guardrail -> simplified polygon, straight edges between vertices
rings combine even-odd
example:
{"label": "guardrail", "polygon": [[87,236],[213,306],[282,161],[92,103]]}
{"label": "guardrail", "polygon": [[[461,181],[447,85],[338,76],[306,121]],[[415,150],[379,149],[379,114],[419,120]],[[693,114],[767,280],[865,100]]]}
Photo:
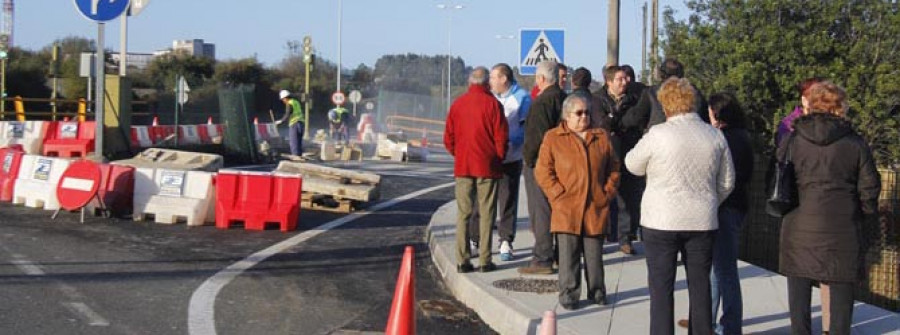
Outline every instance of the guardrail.
{"label": "guardrail", "polygon": [[[414,117],[402,115],[390,115],[385,118],[386,126],[388,131],[402,131],[410,135],[423,134],[428,138],[429,143],[437,144],[442,143],[445,126],[445,121]],[[435,137],[439,141],[434,141]],[[436,128],[441,130],[436,130]]]}
{"label": "guardrail", "polygon": [[[88,115],[93,115],[93,112],[87,110],[87,106],[95,102],[84,99],[62,99],[40,98],[25,98],[18,96],[1,99],[5,102],[12,102],[13,106],[13,111],[5,111],[0,114],[0,120],[14,117],[18,121],[26,121],[26,114],[30,116],[44,117],[49,116],[50,121],[55,121],[60,117],[68,117],[77,118],[77,121],[84,122]],[[75,111],[52,111],[30,110],[26,111],[25,103],[47,103],[51,109],[54,105],[58,107],[66,105],[75,106]],[[141,112],[132,112],[132,116],[142,116],[153,115],[153,113]],[[132,105],[148,104],[146,101],[132,101]]]}

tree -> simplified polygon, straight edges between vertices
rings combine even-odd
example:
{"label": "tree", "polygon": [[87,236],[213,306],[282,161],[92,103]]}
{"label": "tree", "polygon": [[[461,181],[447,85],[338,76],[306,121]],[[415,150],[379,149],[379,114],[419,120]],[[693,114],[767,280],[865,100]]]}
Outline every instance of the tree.
{"label": "tree", "polygon": [[206,83],[206,81],[212,78],[215,71],[215,60],[207,57],[198,57],[182,54],[167,54],[153,59],[150,63],[145,71],[156,88],[168,91],[173,91],[179,75],[183,75],[188,83],[192,87],[199,87]]}
{"label": "tree", "polygon": [[[86,38],[74,36],[69,36],[55,41],[54,43],[59,45],[60,49],[59,53],[61,86],[61,96],[70,99],[87,98],[87,79],[80,76],[81,53],[89,53],[94,51],[94,42]],[[52,50],[52,44],[43,48],[39,53],[45,57],[49,61]]]}
{"label": "tree", "polygon": [[7,74],[7,85],[6,90],[9,97],[18,96],[30,98],[50,98],[50,87],[47,86],[47,71],[49,58],[34,52],[14,47],[9,52]]}
{"label": "tree", "polygon": [[730,91],[736,94],[751,116],[755,128],[765,142],[771,142],[771,135],[778,121],[800,102],[796,84],[806,78],[820,76],[833,81],[847,90],[851,108],[850,117],[871,146],[880,165],[900,163],[900,119],[896,111],[900,101],[900,15],[896,1],[883,0],[811,1],[769,0],[750,1],[694,0],[686,4],[692,12],[687,20],[676,20],[671,9],[664,12],[665,39],[662,46],[666,56],[675,57],[685,64],[687,77],[705,92]]}

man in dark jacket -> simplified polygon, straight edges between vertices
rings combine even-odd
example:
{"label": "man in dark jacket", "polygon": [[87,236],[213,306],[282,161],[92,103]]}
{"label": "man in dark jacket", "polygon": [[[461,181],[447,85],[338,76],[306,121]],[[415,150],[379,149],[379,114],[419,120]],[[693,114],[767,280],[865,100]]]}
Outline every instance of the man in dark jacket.
{"label": "man in dark jacket", "polygon": [[[626,72],[620,67],[616,65],[609,65],[603,71],[605,85],[596,93],[593,105],[597,105],[600,114],[609,120],[609,128],[614,148],[618,157],[624,158],[626,153],[635,145],[642,134],[634,129],[627,129],[621,126],[622,117],[637,103],[637,96],[629,94],[627,90],[627,79]],[[626,254],[633,254],[634,250],[631,243],[635,237],[640,221],[640,203],[644,185],[644,178],[632,175],[627,169],[622,169],[618,199],[624,204],[624,208],[618,205],[611,208],[612,215],[610,225],[610,235],[617,235],[621,251]]]}
{"label": "man in dark jacket", "polygon": [[454,102],[450,109],[446,123],[444,142],[447,151],[454,156],[454,174],[456,181],[456,197],[458,209],[456,232],[458,273],[470,272],[474,269],[469,260],[471,253],[467,239],[467,223],[472,213],[473,202],[477,202],[480,214],[479,229],[480,233],[479,252],[480,268],[481,272],[489,272],[496,268],[491,259],[491,233],[496,214],[496,184],[502,176],[502,162],[506,156],[508,136],[508,124],[500,103],[488,90],[488,69],[478,66],[469,76],[469,90]]}
{"label": "man in dark jacket", "polygon": [[535,244],[533,250],[533,258],[529,265],[518,269],[521,274],[553,274],[552,264],[554,260],[553,245],[553,238],[550,231],[550,208],[548,200],[536,182],[534,175],[534,171],[545,132],[559,125],[562,109],[562,103],[567,95],[558,87],[558,63],[551,61],[544,61],[537,65],[535,80],[540,92],[531,105],[525,123],[525,138],[523,150],[523,159],[525,163],[523,174],[525,179],[525,183],[531,228],[535,238]]}
{"label": "man in dark jacket", "polygon": [[[625,115],[621,121],[621,125],[625,128],[630,128],[640,132],[645,132],[652,126],[665,122],[666,118],[661,105],[658,100],[657,95],[662,82],[671,77],[684,78],[684,66],[674,58],[667,58],[661,65],[659,70],[661,82],[644,90],[636,106],[630,112]],[[708,113],[707,114],[708,105],[703,93],[694,86],[696,93],[695,110],[704,121],[709,122]]]}

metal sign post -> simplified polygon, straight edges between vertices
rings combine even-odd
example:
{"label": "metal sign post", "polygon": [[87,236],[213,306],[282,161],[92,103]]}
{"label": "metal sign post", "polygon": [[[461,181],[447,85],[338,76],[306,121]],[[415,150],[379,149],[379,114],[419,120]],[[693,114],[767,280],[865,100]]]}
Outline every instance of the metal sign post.
{"label": "metal sign post", "polygon": [[358,90],[354,90],[350,92],[349,97],[350,102],[353,104],[353,107],[352,114],[355,119],[357,116],[357,105],[361,100],[361,92]]}
{"label": "metal sign post", "polygon": [[128,8],[130,4],[130,0],[107,1],[93,0],[74,0],[74,5],[83,16],[89,20],[97,22],[98,26],[97,51],[96,68],[97,72],[95,108],[96,133],[95,136],[95,154],[98,158],[103,157],[104,118],[105,86],[105,69],[104,65],[105,55],[104,22],[115,19],[124,13]]}
{"label": "metal sign post", "polygon": [[105,23],[98,21],[98,43],[96,61],[95,67],[97,72],[95,94],[95,122],[96,126],[95,137],[95,147],[94,151],[98,158],[103,157],[104,123],[105,82],[105,52],[104,48],[105,38]]}

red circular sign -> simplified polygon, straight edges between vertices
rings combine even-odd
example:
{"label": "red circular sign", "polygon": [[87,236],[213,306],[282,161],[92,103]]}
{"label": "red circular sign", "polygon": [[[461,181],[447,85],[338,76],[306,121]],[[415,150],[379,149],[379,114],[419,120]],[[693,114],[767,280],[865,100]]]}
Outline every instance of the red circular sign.
{"label": "red circular sign", "polygon": [[342,105],[346,102],[346,97],[343,92],[338,91],[334,93],[333,94],[331,98],[332,102],[337,105]]}
{"label": "red circular sign", "polygon": [[99,189],[101,181],[101,171],[98,164],[92,161],[86,160],[80,160],[72,163],[62,175],[57,186],[57,196],[61,208],[71,211],[79,209],[87,205],[96,195]]}

